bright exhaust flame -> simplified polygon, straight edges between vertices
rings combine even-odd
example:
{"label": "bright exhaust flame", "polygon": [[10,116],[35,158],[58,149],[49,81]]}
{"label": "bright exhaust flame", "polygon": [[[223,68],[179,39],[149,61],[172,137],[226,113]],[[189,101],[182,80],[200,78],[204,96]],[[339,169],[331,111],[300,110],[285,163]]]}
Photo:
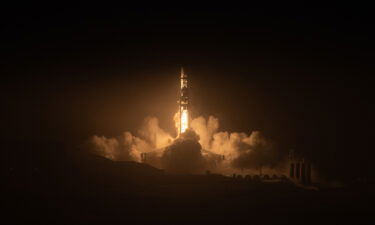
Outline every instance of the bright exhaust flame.
{"label": "bright exhaust flame", "polygon": [[189,121],[188,118],[188,110],[181,109],[181,113],[180,122],[181,120],[180,134],[185,132],[189,125],[188,122]]}
{"label": "bright exhaust flame", "polygon": [[191,124],[189,124],[189,113],[188,109],[183,109],[183,107],[180,107],[180,110],[175,113],[174,118],[175,126],[177,133],[177,137],[178,137],[188,129]]}
{"label": "bright exhaust flame", "polygon": [[180,93],[179,108],[178,125],[177,127],[179,132],[178,133],[179,135],[185,132],[189,127],[189,112],[188,114],[189,104],[188,83],[187,75],[184,72],[183,68],[181,68],[180,85]]}

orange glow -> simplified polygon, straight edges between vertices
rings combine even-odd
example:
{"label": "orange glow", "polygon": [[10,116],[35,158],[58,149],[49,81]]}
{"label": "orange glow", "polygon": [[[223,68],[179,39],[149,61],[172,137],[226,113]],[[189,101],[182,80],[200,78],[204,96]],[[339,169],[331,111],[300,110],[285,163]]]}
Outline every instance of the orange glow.
{"label": "orange glow", "polygon": [[188,115],[188,110],[186,109],[181,109],[181,115],[180,120],[181,122],[180,133],[184,133],[188,127],[189,126],[188,122],[189,124]]}
{"label": "orange glow", "polygon": [[183,133],[188,129],[190,124],[189,123],[189,112],[187,109],[183,109],[181,106],[181,108],[174,116],[175,126],[177,130],[178,136]]}

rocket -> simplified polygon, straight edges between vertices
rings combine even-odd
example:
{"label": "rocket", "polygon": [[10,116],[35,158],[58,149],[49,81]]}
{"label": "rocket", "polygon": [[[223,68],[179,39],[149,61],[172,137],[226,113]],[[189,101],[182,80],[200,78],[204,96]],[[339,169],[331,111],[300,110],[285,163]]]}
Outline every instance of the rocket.
{"label": "rocket", "polygon": [[188,82],[188,78],[186,73],[185,75],[183,68],[181,68],[180,83],[180,91],[179,110],[180,121],[179,134],[180,134],[184,133],[189,127],[189,117],[190,103],[189,99]]}

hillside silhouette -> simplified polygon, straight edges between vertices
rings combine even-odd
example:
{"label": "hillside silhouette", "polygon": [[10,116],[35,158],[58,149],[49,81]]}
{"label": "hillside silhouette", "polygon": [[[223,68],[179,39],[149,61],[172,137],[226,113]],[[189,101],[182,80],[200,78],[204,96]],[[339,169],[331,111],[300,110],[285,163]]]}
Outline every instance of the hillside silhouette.
{"label": "hillside silhouette", "polygon": [[318,191],[301,188],[290,182],[257,182],[215,174],[189,175],[174,175],[141,163],[131,162],[116,162],[94,155],[70,149],[59,143],[30,143],[18,144],[7,142],[2,151],[7,153],[2,162],[2,172],[5,182],[4,203],[7,209],[2,220],[8,224],[33,223],[42,224],[122,224],[129,223],[200,224],[257,223],[306,224],[348,222],[365,224],[370,222],[372,208],[367,206],[374,201],[373,184],[354,185],[341,188],[332,188]]}

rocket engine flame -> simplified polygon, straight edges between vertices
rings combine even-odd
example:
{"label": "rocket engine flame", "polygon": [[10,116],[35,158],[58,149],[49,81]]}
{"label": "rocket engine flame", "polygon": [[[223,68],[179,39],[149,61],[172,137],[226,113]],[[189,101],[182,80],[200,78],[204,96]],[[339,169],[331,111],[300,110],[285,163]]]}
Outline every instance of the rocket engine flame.
{"label": "rocket engine flame", "polygon": [[184,133],[189,126],[188,114],[188,110],[181,109],[181,115],[180,119],[181,123],[181,128],[180,133]]}

